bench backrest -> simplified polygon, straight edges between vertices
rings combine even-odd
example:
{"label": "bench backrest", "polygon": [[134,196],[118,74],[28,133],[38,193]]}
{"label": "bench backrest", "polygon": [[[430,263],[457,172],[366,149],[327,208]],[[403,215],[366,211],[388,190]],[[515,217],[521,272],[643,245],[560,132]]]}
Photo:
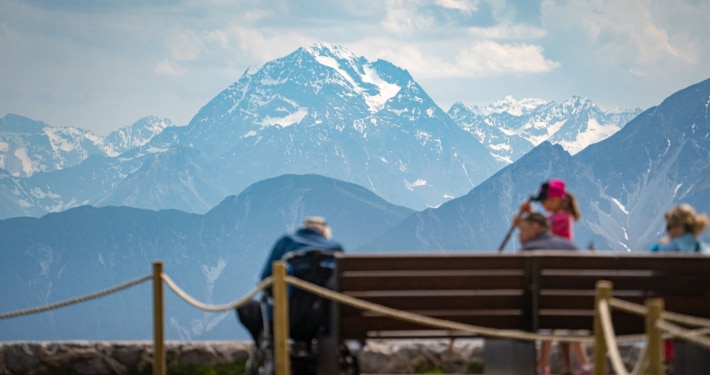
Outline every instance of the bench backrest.
{"label": "bench backrest", "polygon": [[[650,297],[663,297],[665,304],[665,310],[703,317],[710,317],[710,257],[689,255],[643,254],[618,254],[602,252],[592,254],[586,253],[560,255],[542,254],[535,256],[533,277],[534,278],[536,321],[533,325],[538,328],[589,329],[593,326],[595,288],[597,280],[610,280],[613,285],[612,295],[626,301],[642,304]],[[644,321],[642,317],[614,309],[612,316],[616,333],[621,334],[643,333],[644,329]]]}
{"label": "bench backrest", "polygon": [[[388,254],[343,254],[336,259],[336,288],[342,293],[393,308],[457,322],[493,328],[534,331],[542,328],[583,329],[592,330],[593,323],[595,288],[597,280],[610,280],[614,285],[613,296],[642,304],[647,297],[664,297],[667,310],[710,318],[710,257],[679,255],[628,254],[546,251],[536,251],[513,254],[410,253]],[[336,310],[336,323],[340,339],[364,339],[370,337],[434,337],[455,336],[460,333],[448,332],[340,305]],[[643,318],[633,315],[615,311],[613,317],[617,334],[643,333]]]}

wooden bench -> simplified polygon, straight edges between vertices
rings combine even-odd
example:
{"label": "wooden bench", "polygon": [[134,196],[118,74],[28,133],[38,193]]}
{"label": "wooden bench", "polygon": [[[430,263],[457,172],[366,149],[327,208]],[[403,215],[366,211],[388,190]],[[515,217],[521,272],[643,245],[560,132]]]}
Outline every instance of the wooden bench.
{"label": "wooden bench", "polygon": [[[541,329],[593,330],[595,287],[598,280],[610,280],[613,284],[612,296],[642,304],[648,297],[663,297],[667,310],[701,317],[710,318],[710,257],[698,255],[671,255],[603,252],[534,251],[511,254],[471,253],[453,253],[341,254],[336,260],[336,290],[347,295],[396,309],[467,324],[500,329],[513,329],[534,332]],[[471,334],[443,330],[415,323],[402,321],[380,314],[335,304],[331,323],[333,338],[336,342],[382,338],[433,338],[467,336]],[[617,335],[644,333],[644,318],[628,313],[613,310],[614,327]],[[534,349],[534,343],[525,341],[524,345]]]}

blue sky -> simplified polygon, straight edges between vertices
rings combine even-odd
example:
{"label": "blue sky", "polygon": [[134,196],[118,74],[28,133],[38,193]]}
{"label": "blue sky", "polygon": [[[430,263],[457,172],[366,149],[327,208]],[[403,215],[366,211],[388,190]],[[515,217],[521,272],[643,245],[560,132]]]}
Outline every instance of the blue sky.
{"label": "blue sky", "polygon": [[422,1],[367,0],[0,0],[0,117],[12,112],[57,126],[75,126],[104,135],[148,115],[170,118],[175,124],[186,124],[205,103],[238,79],[247,67],[260,65],[318,41],[339,44],[372,61],[382,57],[407,70],[445,111],[457,100],[469,105],[493,103],[510,94],[517,99],[532,97],[560,102],[574,95],[587,97],[602,107],[649,108],[674,92],[710,77],[710,22],[710,0],[516,0],[436,0]]}

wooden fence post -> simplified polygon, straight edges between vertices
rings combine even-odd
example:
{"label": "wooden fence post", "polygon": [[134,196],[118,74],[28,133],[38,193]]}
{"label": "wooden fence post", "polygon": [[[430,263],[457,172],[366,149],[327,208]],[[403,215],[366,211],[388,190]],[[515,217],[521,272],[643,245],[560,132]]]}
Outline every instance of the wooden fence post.
{"label": "wooden fence post", "polygon": [[647,347],[649,363],[649,375],[663,375],[662,336],[662,331],[656,326],[656,322],[661,319],[661,315],[664,309],[664,301],[660,298],[654,298],[646,301],[646,306],[648,311],[646,317],[645,324],[647,339]]}
{"label": "wooden fence post", "polygon": [[163,281],[161,276],[163,272],[163,263],[159,261],[153,262],[153,329],[154,337],[153,370],[153,375],[166,375],[166,366],[164,340],[164,310]]}
{"label": "wooden fence post", "polygon": [[595,375],[607,375],[607,349],[603,331],[599,309],[599,302],[604,299],[608,301],[611,295],[612,285],[611,281],[599,280],[596,284],[595,313],[594,320],[594,372]]}
{"label": "wooden fence post", "polygon": [[274,316],[274,354],[276,375],[286,375],[290,374],[290,359],[288,347],[289,331],[287,285],[285,279],[287,274],[284,262],[275,262],[272,264],[273,284],[273,288],[274,306],[273,310]]}

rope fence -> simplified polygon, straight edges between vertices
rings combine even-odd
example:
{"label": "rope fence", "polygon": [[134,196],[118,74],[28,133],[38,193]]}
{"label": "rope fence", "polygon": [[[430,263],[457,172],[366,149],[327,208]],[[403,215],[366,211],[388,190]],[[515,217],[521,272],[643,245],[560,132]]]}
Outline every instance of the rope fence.
{"label": "rope fence", "polygon": [[270,286],[273,282],[273,277],[269,277],[260,282],[256,287],[241,298],[231,303],[220,305],[211,305],[203,303],[193,298],[185,292],[167,275],[163,273],[161,276],[162,280],[180,297],[189,304],[199,309],[211,312],[219,312],[226,311],[241,307],[250,301],[260,292]]}
{"label": "rope fence", "polygon": [[702,346],[706,348],[710,349],[710,338],[702,336],[697,335],[695,331],[688,330],[669,322],[665,320],[659,320],[656,324],[659,328],[663,330],[671,333],[674,337],[683,339],[689,341]]}
{"label": "rope fence", "polygon": [[[0,320],[15,317],[43,312],[95,299],[109,295],[153,279],[154,284],[164,282],[174,293],[195,308],[210,312],[220,312],[238,308],[253,300],[257,294],[270,287],[276,288],[288,284],[336,302],[363,310],[377,313],[401,320],[445,330],[468,333],[476,336],[528,341],[547,340],[556,340],[560,342],[571,342],[594,343],[596,353],[607,355],[615,373],[621,375],[637,375],[650,370],[653,375],[659,360],[661,331],[665,338],[680,338],[710,349],[710,319],[697,317],[671,312],[662,311],[662,300],[660,311],[652,305],[641,305],[611,297],[610,291],[600,292],[600,283],[597,287],[599,299],[596,308],[604,343],[600,343],[595,324],[595,336],[575,335],[542,334],[516,330],[501,330],[455,322],[398,310],[339,293],[330,289],[281,273],[279,277],[270,277],[260,282],[257,286],[242,297],[232,302],[221,305],[212,305],[201,302],[192,297],[177,285],[166,273],[162,272],[162,263],[156,261],[153,274],[144,276],[105,290],[80,297],[56,303],[18,311],[0,314]],[[615,336],[611,316],[611,308],[646,318],[647,334]],[[618,349],[618,343],[626,341],[640,341],[645,339],[647,341],[636,364],[631,372],[627,371]],[[155,359],[154,374],[165,374],[165,364],[157,363],[159,359]],[[161,304],[159,311],[162,315],[162,287],[159,295],[154,296],[154,304]],[[275,312],[288,306],[286,302],[275,300]],[[162,347],[162,335],[156,335],[156,351]],[[163,325],[162,317],[155,316],[155,325]],[[604,368],[599,369],[595,368],[596,373],[603,374]],[[653,337],[653,330],[657,330],[657,336]],[[680,325],[694,327],[694,329],[685,328]],[[165,359],[156,353],[156,358]],[[657,313],[657,319],[652,316]],[[287,358],[282,363],[288,363]]]}
{"label": "rope fence", "polygon": [[87,295],[71,299],[56,303],[18,311],[0,314],[0,320],[15,317],[49,311],[80,303],[106,296],[142,283],[151,279],[152,275],[147,275],[125,283],[102,291]]}

